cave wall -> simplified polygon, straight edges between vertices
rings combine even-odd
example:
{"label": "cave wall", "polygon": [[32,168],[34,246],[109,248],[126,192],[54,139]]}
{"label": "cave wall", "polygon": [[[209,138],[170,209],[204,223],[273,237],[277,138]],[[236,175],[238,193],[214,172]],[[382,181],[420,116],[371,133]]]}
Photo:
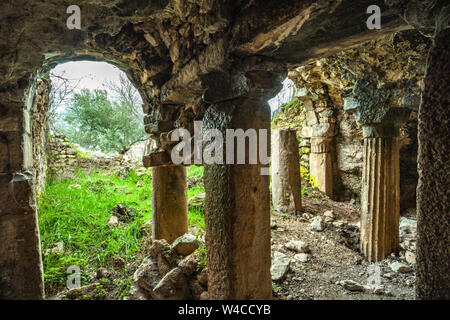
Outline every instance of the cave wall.
{"label": "cave wall", "polygon": [[354,111],[352,95],[369,99],[373,91],[364,88],[374,86],[381,97],[387,96],[386,103],[387,107],[406,107],[412,111],[408,122],[400,130],[401,212],[415,206],[415,191],[417,184],[417,112],[420,102],[420,95],[425,69],[426,53],[430,46],[430,40],[413,30],[408,30],[384,37],[378,40],[366,42],[358,47],[316,61],[307,65],[290,70],[289,77],[297,85],[293,103],[286,105],[280,113],[274,117],[273,126],[278,128],[289,127],[296,129],[300,141],[301,165],[308,170],[309,152],[309,140],[319,129],[319,133],[333,138],[334,159],[333,164],[335,198],[341,200],[358,199],[360,194],[363,157],[362,127],[358,121],[360,115]]}

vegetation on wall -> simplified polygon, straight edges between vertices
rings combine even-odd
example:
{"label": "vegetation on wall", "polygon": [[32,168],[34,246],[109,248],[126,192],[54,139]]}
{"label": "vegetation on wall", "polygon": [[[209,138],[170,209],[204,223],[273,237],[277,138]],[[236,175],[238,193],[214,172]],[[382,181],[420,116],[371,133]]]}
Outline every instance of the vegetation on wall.
{"label": "vegetation on wall", "polygon": [[289,119],[294,116],[297,115],[303,106],[301,101],[296,97],[295,96],[292,100],[285,104],[281,106],[273,113],[272,118],[272,128],[276,128],[277,127],[282,123],[284,119]]}

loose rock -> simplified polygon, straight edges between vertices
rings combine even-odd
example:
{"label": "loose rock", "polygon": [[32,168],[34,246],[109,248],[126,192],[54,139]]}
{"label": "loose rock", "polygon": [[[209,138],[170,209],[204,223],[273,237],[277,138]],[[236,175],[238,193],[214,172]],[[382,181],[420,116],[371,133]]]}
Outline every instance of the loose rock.
{"label": "loose rock", "polygon": [[287,249],[295,251],[299,253],[309,253],[310,251],[310,249],[307,243],[302,241],[292,240],[288,242],[283,246]]}
{"label": "loose rock", "polygon": [[172,245],[172,249],[178,254],[184,256],[186,256],[194,252],[199,247],[201,243],[200,242],[194,235],[187,233],[175,240],[173,244]]}
{"label": "loose rock", "polygon": [[310,222],[310,226],[311,230],[319,232],[324,230],[324,227],[322,217],[315,217],[311,223]]}
{"label": "loose rock", "polygon": [[274,257],[272,261],[271,272],[272,276],[272,280],[277,281],[283,279],[287,272],[288,272],[291,260],[288,256],[280,252],[276,251],[274,253]]}
{"label": "loose rock", "polygon": [[363,286],[356,282],[352,280],[343,280],[336,282],[337,285],[341,285],[342,286],[346,289],[350,291],[355,291],[359,292],[364,291],[364,290]]}
{"label": "loose rock", "polygon": [[413,271],[408,265],[398,262],[394,262],[390,264],[390,268],[395,272],[400,273],[408,273]]}
{"label": "loose rock", "polygon": [[300,262],[307,262],[309,259],[309,255],[305,253],[298,253],[300,254],[295,254],[293,258],[296,260]]}
{"label": "loose rock", "polygon": [[183,300],[192,298],[190,294],[187,280],[185,276],[179,268],[174,268],[162,278],[160,282],[154,287],[153,292],[159,300]]}
{"label": "loose rock", "polygon": [[199,252],[194,252],[194,253],[184,258],[178,265],[178,266],[182,272],[186,275],[190,275],[196,271],[200,262],[202,259],[202,254]]}
{"label": "loose rock", "polygon": [[107,221],[107,225],[109,228],[113,228],[117,226],[119,224],[119,220],[117,216],[112,215],[112,216],[109,217]]}
{"label": "loose rock", "polygon": [[416,255],[415,253],[410,251],[406,251],[405,256],[406,261],[410,264],[416,264]]}

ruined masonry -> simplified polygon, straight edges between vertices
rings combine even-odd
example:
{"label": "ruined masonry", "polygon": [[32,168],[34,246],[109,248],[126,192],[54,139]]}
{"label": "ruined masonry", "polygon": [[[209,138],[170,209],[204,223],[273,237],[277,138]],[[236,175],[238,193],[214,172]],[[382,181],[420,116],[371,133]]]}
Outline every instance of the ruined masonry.
{"label": "ruined masonry", "polygon": [[[145,127],[153,142],[143,160],[144,165],[154,167],[154,193],[155,237],[173,241],[186,232],[186,186],[185,169],[171,164],[170,154],[174,145],[168,138],[174,129],[183,128],[193,133],[195,120],[202,121],[204,128],[213,128],[223,132],[228,129],[270,129],[271,115],[267,101],[279,92],[286,76],[296,79],[297,97],[307,112],[302,130],[302,146],[309,150],[307,159],[301,154],[300,163],[307,164],[321,191],[332,197],[340,197],[341,186],[348,186],[349,197],[359,193],[362,202],[361,223],[361,250],[369,261],[379,261],[398,249],[398,222],[403,162],[399,161],[401,128],[416,115],[418,126],[417,178],[417,207],[418,225],[417,254],[417,297],[424,299],[450,299],[449,213],[448,184],[449,160],[448,139],[449,135],[448,76],[450,56],[449,8],[444,1],[363,0],[355,1],[222,0],[100,1],[78,0],[82,13],[82,30],[66,28],[66,7],[58,2],[30,0],[23,3],[8,1],[1,4],[0,71],[0,299],[45,299],[36,205],[42,150],[37,146],[44,131],[38,124],[44,122],[46,111],[46,73],[59,63],[77,60],[102,60],[117,66],[127,74],[144,99]],[[270,234],[270,178],[260,174],[264,164],[205,164],[205,212],[209,299],[268,299],[272,297]],[[178,264],[171,260],[165,269],[152,274],[161,286],[147,288],[153,298],[164,297],[168,285],[183,289],[186,279]],[[383,14],[382,29],[368,30],[366,8],[377,4]],[[417,32],[427,41],[397,38]],[[397,60],[390,48],[403,52],[409,58]],[[376,41],[393,35],[389,43]],[[185,291],[181,290],[176,298],[186,298]],[[350,138],[362,133],[360,141]],[[362,53],[355,48],[365,43]],[[417,78],[411,69],[420,70]],[[409,115],[406,108],[417,109]],[[20,14],[26,7],[26,17]]]}

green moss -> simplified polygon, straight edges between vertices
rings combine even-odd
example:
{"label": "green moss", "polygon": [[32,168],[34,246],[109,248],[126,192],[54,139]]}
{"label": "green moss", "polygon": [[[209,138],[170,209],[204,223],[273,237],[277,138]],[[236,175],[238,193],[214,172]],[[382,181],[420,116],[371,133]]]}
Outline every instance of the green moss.
{"label": "green moss", "polygon": [[84,152],[78,149],[76,149],[77,153],[76,154],[77,157],[82,158],[91,158],[92,156],[92,154],[88,152]]}
{"label": "green moss", "polygon": [[[285,104],[279,107],[273,114],[272,118],[271,127],[275,130],[280,123],[281,122],[288,122],[292,121],[292,117],[296,115],[300,112],[303,107],[302,102],[296,97],[292,99],[292,100]],[[302,122],[302,121],[297,121],[295,125],[289,127],[301,126]]]}

